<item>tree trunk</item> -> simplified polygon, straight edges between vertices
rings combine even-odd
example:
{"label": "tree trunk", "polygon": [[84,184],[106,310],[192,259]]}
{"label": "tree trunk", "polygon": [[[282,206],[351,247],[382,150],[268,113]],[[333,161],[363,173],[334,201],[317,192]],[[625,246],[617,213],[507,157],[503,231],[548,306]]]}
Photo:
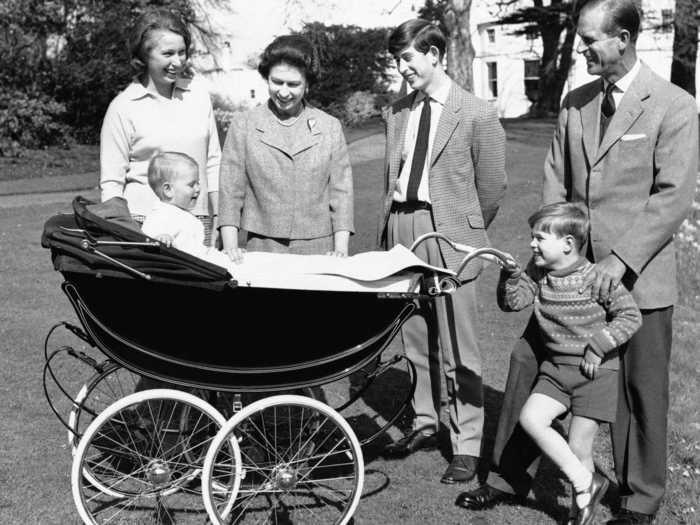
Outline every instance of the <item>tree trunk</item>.
{"label": "tree trunk", "polygon": [[454,81],[468,91],[473,92],[473,70],[472,66],[475,54],[470,35],[470,9],[472,0],[449,0],[445,12],[445,25],[448,31],[447,56],[447,72]]}
{"label": "tree trunk", "polygon": [[698,8],[695,0],[675,0],[673,56],[671,71],[671,82],[688,91],[694,97],[696,93],[695,76],[698,44]]}
{"label": "tree trunk", "polygon": [[540,66],[539,96],[531,110],[531,114],[538,117],[552,115],[556,115],[559,111],[562,92],[568,76],[572,61],[573,45],[576,33],[574,25],[567,25],[564,40],[560,45],[560,38],[563,27],[551,25],[547,27],[541,27],[543,46],[542,62]]}

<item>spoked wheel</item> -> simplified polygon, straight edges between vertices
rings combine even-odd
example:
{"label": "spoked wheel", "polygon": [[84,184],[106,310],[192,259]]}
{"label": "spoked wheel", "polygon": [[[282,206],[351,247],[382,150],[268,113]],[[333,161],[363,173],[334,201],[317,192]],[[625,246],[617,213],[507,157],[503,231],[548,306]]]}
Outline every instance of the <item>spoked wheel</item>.
{"label": "spoked wheel", "polygon": [[[364,464],[359,442],[348,424],[336,411],[319,401],[295,395],[280,395],[259,400],[244,408],[225,424],[214,439],[207,454],[202,477],[204,503],[212,523],[331,524],[346,524],[355,511],[361,495],[364,478]],[[229,454],[231,447],[226,444],[233,440],[238,442],[241,455],[240,480],[235,480],[232,466],[236,461]]]}
{"label": "spoked wheel", "polygon": [[82,387],[73,401],[73,406],[69,415],[68,422],[70,429],[68,433],[69,444],[74,455],[80,438],[88,426],[100,412],[116,401],[121,399],[135,392],[142,378],[134,373],[114,362],[107,361],[101,364],[101,371],[96,372]]}
{"label": "spoked wheel", "polygon": [[[78,445],[72,467],[72,487],[73,497],[80,516],[85,524],[130,523],[146,524],[199,523],[205,518],[199,476],[206,453],[213,438],[225,422],[222,415],[202,399],[188,393],[167,389],[157,389],[137,392],[115,402],[100,413],[87,428]],[[240,479],[240,453],[236,441],[221,442],[220,448],[231,458],[232,479]],[[181,414],[185,407],[190,415],[183,420]],[[91,473],[92,481],[85,476],[85,471]],[[231,488],[232,495],[236,489],[235,483]]]}

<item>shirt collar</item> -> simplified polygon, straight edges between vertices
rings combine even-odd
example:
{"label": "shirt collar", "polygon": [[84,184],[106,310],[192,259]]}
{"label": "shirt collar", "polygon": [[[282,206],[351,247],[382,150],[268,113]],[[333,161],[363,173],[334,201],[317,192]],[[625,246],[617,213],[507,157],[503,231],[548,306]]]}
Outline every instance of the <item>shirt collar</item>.
{"label": "shirt collar", "polygon": [[[133,100],[137,100],[146,96],[154,96],[154,94],[143,86],[139,79],[135,76],[130,84],[126,87],[124,91],[127,97]],[[189,91],[192,79],[188,78],[177,78],[175,84],[175,89],[181,89],[179,90]]]}
{"label": "shirt collar", "polygon": [[[641,67],[641,62],[638,57],[632,68],[622,77],[615,82],[615,90],[619,91],[623,93],[628,90],[632,82],[637,75]],[[604,80],[604,88],[607,88],[609,82],[606,80]]]}
{"label": "shirt collar", "polygon": [[[436,89],[434,93],[429,98],[439,103],[440,105],[445,106],[450,90],[451,86],[451,82],[445,82],[445,84]],[[416,105],[420,103],[427,95],[423,91],[419,91],[416,96],[414,104]]]}

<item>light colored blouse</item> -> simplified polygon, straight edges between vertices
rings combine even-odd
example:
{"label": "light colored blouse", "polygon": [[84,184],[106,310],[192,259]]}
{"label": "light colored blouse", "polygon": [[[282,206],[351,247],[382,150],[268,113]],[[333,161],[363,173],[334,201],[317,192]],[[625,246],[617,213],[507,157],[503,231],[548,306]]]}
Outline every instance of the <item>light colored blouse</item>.
{"label": "light colored blouse", "polygon": [[134,215],[146,215],[158,200],[147,183],[147,167],[152,156],[159,151],[175,151],[189,154],[199,165],[200,196],[193,211],[194,215],[210,215],[208,193],[218,191],[218,183],[221,151],[211,102],[203,81],[195,79],[180,79],[176,82],[172,98],[168,99],[148,90],[136,79],[111,102],[102,125],[100,144],[100,177],[101,197],[103,201],[115,196],[123,196],[127,201],[130,212]]}

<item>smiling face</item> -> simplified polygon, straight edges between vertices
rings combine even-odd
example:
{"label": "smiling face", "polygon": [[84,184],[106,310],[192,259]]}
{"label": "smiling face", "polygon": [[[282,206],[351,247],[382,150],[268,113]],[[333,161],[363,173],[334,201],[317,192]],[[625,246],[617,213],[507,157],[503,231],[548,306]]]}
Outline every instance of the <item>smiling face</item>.
{"label": "smiling face", "polygon": [[576,51],[583,55],[586,60],[588,74],[601,76],[614,82],[623,75],[625,71],[623,67],[622,58],[626,43],[629,39],[629,32],[620,30],[620,34],[609,34],[602,29],[609,27],[608,19],[609,13],[603,8],[598,5],[582,10],[577,25],[577,32],[581,39]]}
{"label": "smiling face", "polygon": [[284,63],[280,63],[271,67],[269,73],[267,80],[268,84],[269,96],[274,108],[280,117],[293,117],[299,114],[302,108],[303,100],[307,90],[307,81],[304,74],[297,67]]}
{"label": "smiling face", "polygon": [[538,223],[532,229],[530,246],[533,253],[533,261],[536,266],[552,270],[560,269],[566,267],[569,263],[569,257],[572,252],[574,241],[571,235],[560,236],[554,233],[544,231]]}
{"label": "smiling face", "polygon": [[145,44],[147,49],[149,49],[146,62],[146,83],[155,85],[159,92],[172,90],[173,85],[184,69],[187,58],[187,52],[184,39],[181,35],[167,30],[155,30],[150,33]]}
{"label": "smiling face", "polygon": [[424,54],[411,45],[393,57],[399,72],[412,89],[425,91],[436,78],[436,66],[439,62],[439,51],[433,46]]}
{"label": "smiling face", "polygon": [[178,169],[163,186],[163,194],[169,203],[186,210],[191,210],[196,204],[200,191],[198,170],[193,166],[184,163]]}

